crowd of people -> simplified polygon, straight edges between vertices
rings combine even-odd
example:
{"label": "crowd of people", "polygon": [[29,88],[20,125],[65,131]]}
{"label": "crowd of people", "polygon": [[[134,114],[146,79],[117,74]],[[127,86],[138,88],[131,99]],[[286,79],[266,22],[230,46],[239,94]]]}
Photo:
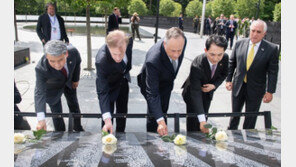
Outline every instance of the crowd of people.
{"label": "crowd of people", "polygon": [[[249,37],[237,41],[230,56],[226,52],[229,38],[232,49],[233,37],[238,26],[232,14],[228,20],[221,14],[220,19],[216,19],[216,27],[212,34],[211,26],[206,26],[209,36],[206,41],[204,53],[197,56],[192,62],[188,76],[182,87],[182,96],[186,105],[186,113],[197,113],[197,118],[187,118],[187,131],[200,131],[207,134],[209,130],[204,126],[207,122],[206,114],[209,110],[214,93],[226,78],[226,89],[232,92],[232,112],[242,112],[242,106],[246,105],[246,112],[258,112],[262,101],[269,104],[276,90],[278,70],[278,49],[276,45],[263,39],[266,33],[267,25],[263,20],[252,20]],[[37,33],[44,46],[44,54],[35,67],[36,77],[35,95],[34,99],[38,122],[37,129],[47,129],[45,117],[47,103],[52,113],[62,113],[61,95],[65,95],[70,113],[81,113],[77,96],[77,89],[79,85],[81,60],[80,53],[74,46],[68,45],[69,41],[64,28],[64,22],[55,12],[53,4],[49,3],[47,7],[47,12],[38,19]],[[129,71],[132,69],[133,45],[134,34],[131,38],[124,32],[120,30],[118,25],[121,21],[119,8],[115,8],[109,18],[107,34],[105,42],[98,51],[95,58],[96,72],[96,88],[102,119],[102,131],[114,132],[112,113],[128,113],[129,85],[131,80]],[[147,118],[147,132],[156,132],[162,136],[168,134],[167,119],[163,116],[168,112],[170,98],[176,78],[183,61],[187,43],[187,39],[181,28],[173,27],[166,31],[165,37],[152,46],[147,52],[141,71],[137,76],[137,82],[141,92],[147,103],[147,112],[153,116]],[[247,116],[243,124],[243,129],[254,129],[257,116]],[[58,131],[65,131],[65,126],[63,118],[53,118],[54,128]],[[116,132],[125,132],[126,118],[116,118]],[[240,117],[233,117],[230,121],[228,129],[237,129]],[[74,131],[84,131],[80,118],[74,118]],[[140,20],[135,12],[131,19],[134,25],[134,29],[139,37],[136,22]],[[205,24],[210,25],[214,24],[209,16]],[[196,15],[194,25],[199,22]]]}

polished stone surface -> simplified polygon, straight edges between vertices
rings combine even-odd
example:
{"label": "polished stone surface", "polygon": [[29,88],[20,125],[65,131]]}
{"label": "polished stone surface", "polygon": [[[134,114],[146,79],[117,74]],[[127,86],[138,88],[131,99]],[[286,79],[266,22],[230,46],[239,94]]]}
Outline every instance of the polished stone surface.
{"label": "polished stone surface", "polygon": [[[182,135],[187,135],[187,144],[182,146],[177,146],[172,143],[163,142],[157,134],[153,133],[136,132],[120,133],[115,134],[118,140],[117,145],[103,145],[101,141],[101,133],[82,132],[78,133],[58,132],[49,132],[43,136],[41,140],[35,143],[14,144],[14,162],[16,167],[39,166],[47,166],[51,167],[58,166],[129,166],[133,167],[142,166],[198,166],[202,167],[213,166],[225,167],[240,166],[256,167],[263,166],[281,166],[281,132],[275,131],[271,134],[264,131],[252,130],[239,130],[235,131],[226,131],[229,139],[225,142],[218,142],[207,139],[203,133],[188,133]],[[14,131],[26,134],[32,134],[32,131]]]}

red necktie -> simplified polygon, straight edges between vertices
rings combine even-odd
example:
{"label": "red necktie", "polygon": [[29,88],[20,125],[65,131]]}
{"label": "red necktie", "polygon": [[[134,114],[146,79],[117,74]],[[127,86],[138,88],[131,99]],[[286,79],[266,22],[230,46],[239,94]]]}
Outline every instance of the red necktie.
{"label": "red necktie", "polygon": [[67,77],[67,72],[65,68],[63,67],[61,70],[61,71],[65,77],[66,79]]}

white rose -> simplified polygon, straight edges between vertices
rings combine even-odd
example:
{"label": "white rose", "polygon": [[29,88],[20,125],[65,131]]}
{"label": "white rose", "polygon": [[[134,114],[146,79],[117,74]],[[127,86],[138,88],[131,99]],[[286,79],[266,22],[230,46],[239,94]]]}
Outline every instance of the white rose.
{"label": "white rose", "polygon": [[177,145],[181,145],[186,144],[186,136],[182,135],[177,135],[174,140],[174,143]]}
{"label": "white rose", "polygon": [[105,144],[116,144],[117,143],[117,139],[116,138],[113,134],[109,134],[105,136],[102,138],[102,143]]}
{"label": "white rose", "polygon": [[112,144],[106,144],[108,145],[103,145],[103,152],[110,155],[112,154],[117,150],[117,146],[114,144],[110,145]]}
{"label": "white rose", "polygon": [[24,143],[25,141],[25,135],[24,135],[20,133],[15,133],[14,136],[14,143],[20,144],[18,143]]}
{"label": "white rose", "polygon": [[215,139],[218,141],[226,141],[228,138],[227,133],[226,135],[225,131],[218,131],[215,135]]}

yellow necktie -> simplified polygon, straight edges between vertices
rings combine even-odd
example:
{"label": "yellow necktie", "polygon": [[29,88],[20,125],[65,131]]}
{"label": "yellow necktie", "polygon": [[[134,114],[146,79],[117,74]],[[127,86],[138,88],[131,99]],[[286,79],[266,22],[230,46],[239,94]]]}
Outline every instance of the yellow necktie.
{"label": "yellow necktie", "polygon": [[[247,58],[246,69],[248,71],[254,59],[254,48],[255,44],[252,44],[252,46],[249,53]],[[247,75],[246,73],[244,80],[245,83],[247,83]]]}

